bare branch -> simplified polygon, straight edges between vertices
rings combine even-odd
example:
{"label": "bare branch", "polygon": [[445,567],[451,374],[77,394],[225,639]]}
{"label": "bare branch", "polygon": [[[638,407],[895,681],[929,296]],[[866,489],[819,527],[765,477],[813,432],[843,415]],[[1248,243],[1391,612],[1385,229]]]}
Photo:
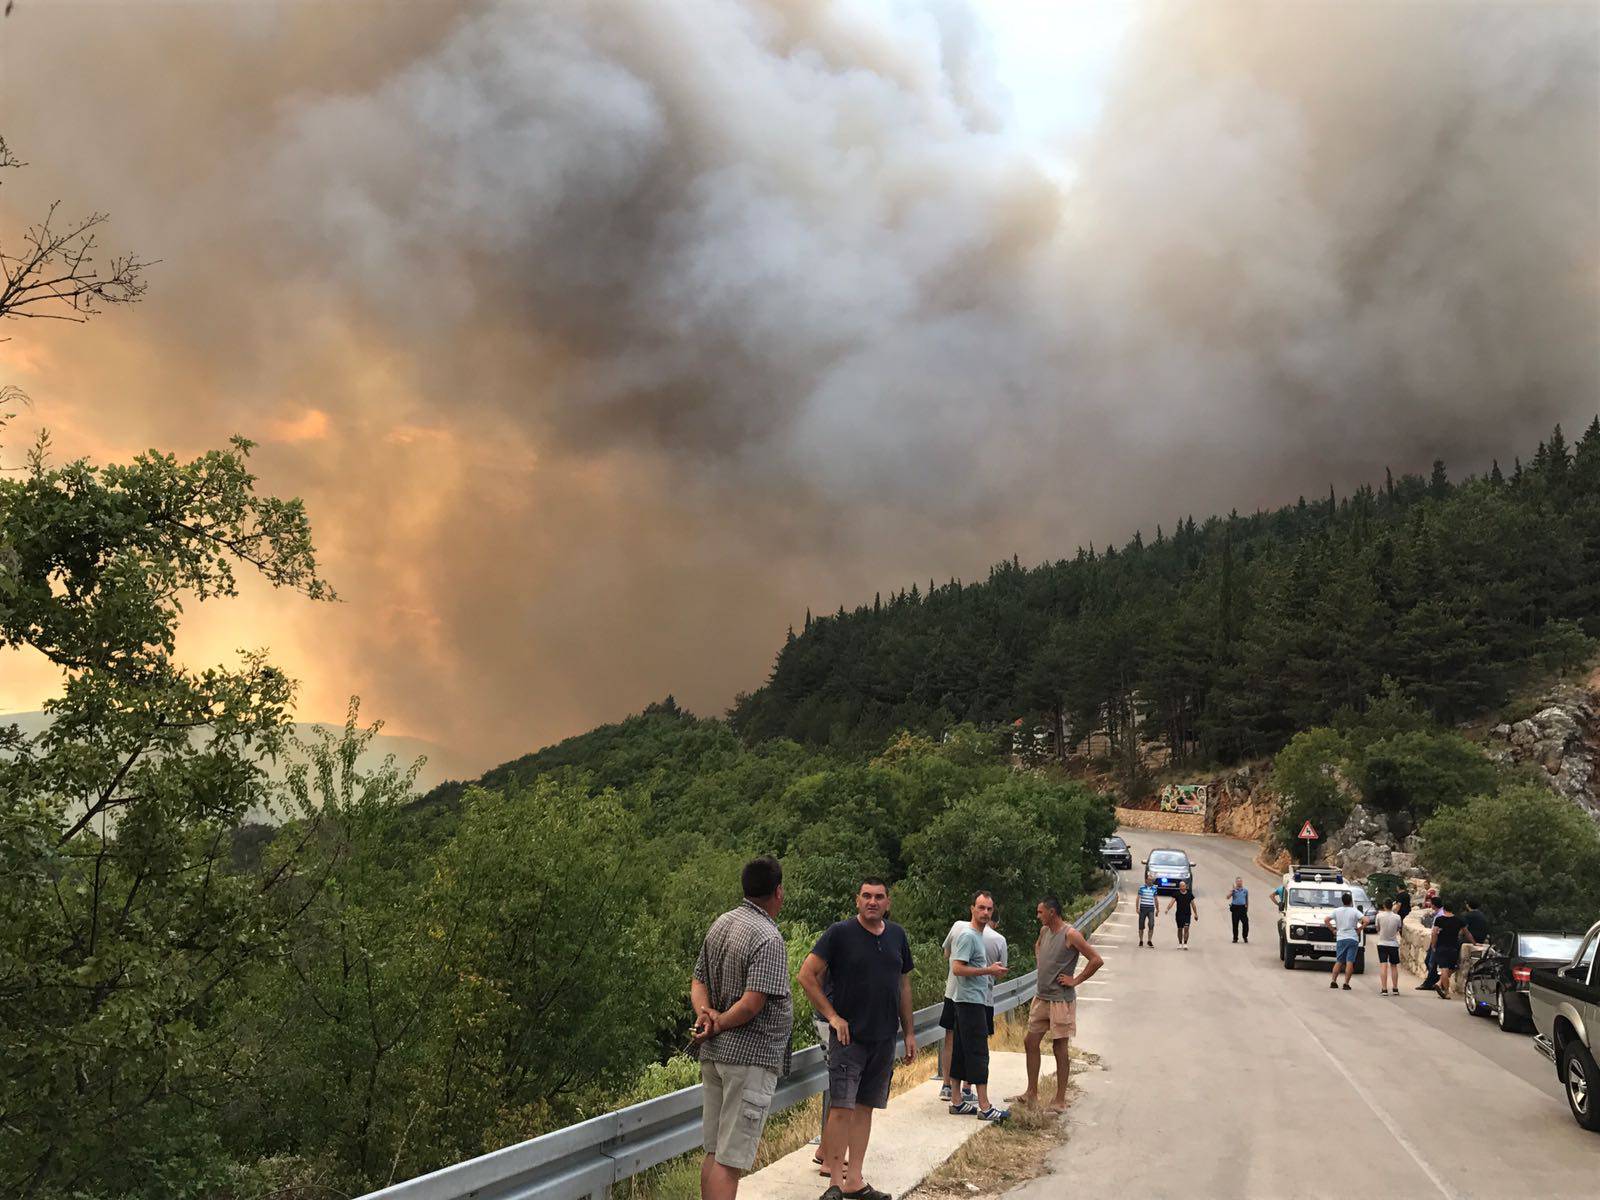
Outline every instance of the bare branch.
{"label": "bare branch", "polygon": [[[104,212],[94,212],[77,223],[58,224],[59,201],[50,205],[43,220],[28,227],[22,236],[22,246],[15,253],[0,244],[0,318],[47,318],[82,322],[99,311],[102,306],[136,302],[145,292],[144,271],[154,263],[131,255],[111,257],[102,268],[96,265],[97,230],[108,218]],[[0,170],[25,166],[0,137]]]}

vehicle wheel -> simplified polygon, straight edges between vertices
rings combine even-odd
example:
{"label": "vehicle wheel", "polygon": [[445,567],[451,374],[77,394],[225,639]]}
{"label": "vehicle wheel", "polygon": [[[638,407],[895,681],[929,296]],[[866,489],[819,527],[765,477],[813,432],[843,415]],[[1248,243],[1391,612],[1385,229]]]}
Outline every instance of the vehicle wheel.
{"label": "vehicle wheel", "polygon": [[1583,1129],[1600,1133],[1600,1074],[1593,1059],[1575,1035],[1564,1048],[1564,1060],[1567,1096],[1574,1118]]}
{"label": "vehicle wheel", "polygon": [[1494,1017],[1499,1028],[1504,1032],[1513,1033],[1523,1032],[1525,1028],[1523,1019],[1512,1012],[1504,997],[1503,989],[1497,988],[1494,1009]]}
{"label": "vehicle wheel", "polygon": [[1483,1015],[1479,1003],[1476,999],[1470,981],[1463,987],[1464,1002],[1468,1015],[1476,1017]]}
{"label": "vehicle wheel", "polygon": [[1293,947],[1285,945],[1283,957],[1283,965],[1286,970],[1294,970],[1296,959],[1296,953]]}

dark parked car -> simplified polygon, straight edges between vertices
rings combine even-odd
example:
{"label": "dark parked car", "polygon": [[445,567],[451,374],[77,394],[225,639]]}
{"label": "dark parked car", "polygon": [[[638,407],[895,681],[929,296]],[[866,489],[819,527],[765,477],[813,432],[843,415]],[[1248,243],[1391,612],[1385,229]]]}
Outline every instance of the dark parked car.
{"label": "dark parked car", "polygon": [[1571,961],[1583,939],[1583,933],[1535,932],[1507,931],[1490,937],[1487,949],[1470,968],[1464,984],[1466,1009],[1473,1015],[1493,1015],[1502,1030],[1525,1033],[1533,1027],[1527,990],[1532,971],[1537,968],[1561,966]]}
{"label": "dark parked car", "polygon": [[1114,835],[1103,840],[1101,851],[1101,860],[1107,866],[1113,868],[1131,870],[1133,863],[1131,847],[1122,837]]}
{"label": "dark parked car", "polygon": [[1155,849],[1145,861],[1145,868],[1153,877],[1159,895],[1177,895],[1179,882],[1188,882],[1191,895],[1196,891],[1192,865],[1185,852],[1173,849]]}

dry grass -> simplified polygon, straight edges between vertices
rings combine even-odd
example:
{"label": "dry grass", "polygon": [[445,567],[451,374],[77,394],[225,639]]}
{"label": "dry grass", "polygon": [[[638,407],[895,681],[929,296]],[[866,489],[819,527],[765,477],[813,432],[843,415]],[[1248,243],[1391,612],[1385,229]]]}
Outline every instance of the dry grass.
{"label": "dry grass", "polygon": [[[1041,1174],[1050,1151],[1065,1141],[1067,1134],[1062,1114],[1050,1113],[1047,1108],[1016,1105],[1008,1121],[981,1129],[923,1181],[910,1195],[918,1200],[943,1200],[948,1196],[968,1200],[976,1196],[994,1196]],[[1056,1079],[1054,1073],[1040,1080],[1041,1094],[1052,1095]],[[1075,1100],[1076,1088],[1069,1088],[1068,1106]]]}
{"label": "dry grass", "polygon": [[[1050,1151],[1066,1140],[1066,1126],[1061,1114],[1051,1113],[1044,1103],[1033,1108],[1014,1103],[1011,1116],[1006,1122],[986,1127],[973,1136],[910,1194],[918,1200],[945,1200],[952,1197],[968,1200],[983,1196],[995,1196],[1042,1173]],[[1025,1008],[998,1020],[991,1050],[1023,1052],[1026,1029]],[[1074,1048],[1070,1052],[1074,1072],[1099,1067],[1099,1056]],[[1057,1078],[1054,1072],[1040,1079],[1039,1093],[1047,1102],[1053,1095]],[[1076,1097],[1077,1089],[1069,1085],[1068,1107]],[[1053,1062],[1049,1047],[1044,1047],[1044,1062]]]}

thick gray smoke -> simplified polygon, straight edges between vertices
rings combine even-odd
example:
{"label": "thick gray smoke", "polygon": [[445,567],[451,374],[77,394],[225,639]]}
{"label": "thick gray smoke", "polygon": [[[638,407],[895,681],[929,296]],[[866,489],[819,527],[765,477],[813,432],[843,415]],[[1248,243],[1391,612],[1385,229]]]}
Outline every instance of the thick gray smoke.
{"label": "thick gray smoke", "polygon": [[[68,192],[113,209],[140,249],[170,264],[138,319],[48,341],[50,352],[90,361],[27,382],[45,419],[106,448],[241,432],[262,437],[268,483],[306,495],[348,606],[335,614],[263,607],[263,639],[299,648],[319,704],[357,687],[401,728],[494,756],[624,713],[668,689],[706,711],[756,683],[788,620],[921,578],[976,575],[998,557],[1051,558],[1187,514],[1268,505],[1446,458],[1459,473],[1528,446],[1555,420],[1584,421],[1600,406],[1600,21],[1593,6],[1191,4],[1144,8],[1127,35],[1100,118],[1082,144],[1047,150],[1021,137],[975,0],[545,0],[467,6],[368,5],[326,21],[319,9],[157,7],[122,23],[115,61],[81,61],[81,32],[107,10],[65,6],[5,30],[6,135]],[[161,52],[170,74],[131,87],[140,51]],[[113,387],[123,400],[102,423],[90,415]]]}

